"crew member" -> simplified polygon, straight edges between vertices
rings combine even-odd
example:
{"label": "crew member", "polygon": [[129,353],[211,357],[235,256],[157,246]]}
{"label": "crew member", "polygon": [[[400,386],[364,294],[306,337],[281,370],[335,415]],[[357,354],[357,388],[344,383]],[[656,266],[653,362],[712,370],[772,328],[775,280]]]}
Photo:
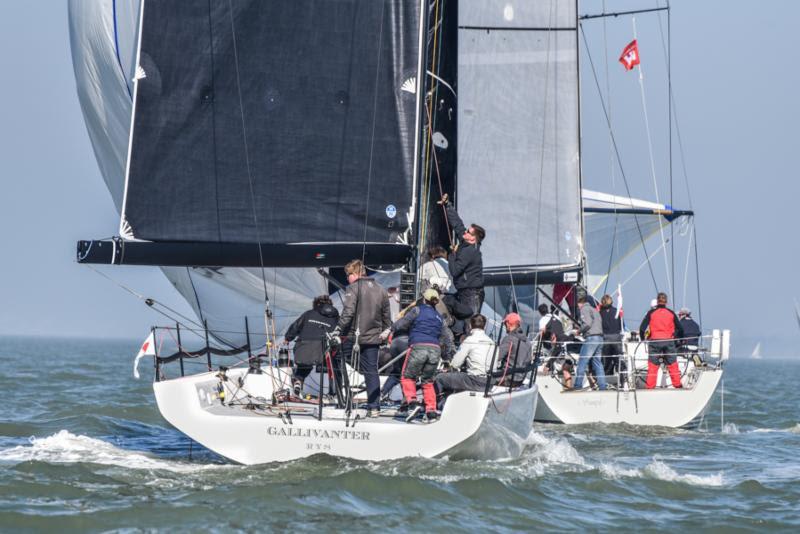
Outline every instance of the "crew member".
{"label": "crew member", "polygon": [[533,358],[533,348],[521,326],[521,318],[519,314],[512,312],[507,314],[503,320],[507,333],[498,344],[499,362],[498,370],[503,372],[497,385],[505,385],[520,386],[528,372],[515,369],[527,369]]}
{"label": "crew member", "polygon": [[689,308],[683,307],[678,311],[678,316],[681,327],[683,330],[683,345],[688,345],[699,346],[699,339],[702,333],[700,327],[697,322],[695,322],[691,316],[691,312]]}
{"label": "crew member", "polygon": [[[487,377],[490,373],[492,359],[495,353],[495,343],[484,331],[486,319],[483,315],[477,314],[470,318],[471,332],[464,340],[450,363],[452,371],[438,374],[435,380],[435,387],[441,393],[446,395],[462,391],[481,391],[485,389]],[[466,372],[460,372],[461,365],[466,365]]]}
{"label": "crew member", "polygon": [[619,366],[622,349],[622,334],[623,330],[622,317],[622,312],[613,306],[613,300],[611,296],[607,294],[601,298],[599,313],[601,318],[604,342],[602,351],[604,372],[608,376],[613,376]]}
{"label": "crew member", "polygon": [[422,266],[420,270],[420,275],[423,291],[428,288],[433,288],[438,290],[440,294],[455,294],[455,289],[453,283],[447,258],[447,253],[443,247],[436,245],[428,248],[428,260]]}
{"label": "crew member", "polygon": [[602,320],[597,310],[587,303],[587,297],[583,295],[577,299],[580,315],[580,332],[584,337],[584,342],[581,348],[574,388],[578,390],[582,389],[583,378],[590,363],[600,390],[607,389],[604,369],[600,360],[603,340]]}
{"label": "crew member", "polygon": [[438,418],[433,379],[441,359],[441,350],[440,343],[447,328],[441,315],[436,311],[435,307],[439,300],[439,294],[435,289],[429,288],[423,292],[423,301],[412,308],[400,319],[392,325],[392,331],[408,331],[409,350],[403,366],[401,384],[405,402],[408,408],[407,422],[413,420],[423,408],[417,404],[417,390],[416,383],[419,378],[422,388],[427,421],[433,421]]}
{"label": "crew member", "polygon": [[294,322],[290,326],[284,336],[286,344],[295,340],[294,355],[296,367],[293,384],[294,393],[299,396],[302,390],[303,382],[310,373],[314,366],[323,363],[326,335],[334,329],[339,318],[339,314],[328,295],[320,295],[313,300],[312,309],[305,312]]}
{"label": "crew member", "polygon": [[349,262],[344,269],[347,276],[348,284],[345,294],[342,313],[333,334],[337,336],[341,333],[350,333],[354,343],[358,346],[360,354],[359,363],[360,370],[364,377],[367,392],[366,417],[379,417],[380,383],[378,373],[378,349],[381,343],[388,335],[391,324],[389,298],[386,290],[373,279],[366,276],[366,270],[361,260],[356,259]]}
{"label": "crew member", "polygon": [[458,243],[448,258],[448,262],[453,282],[457,292],[457,298],[460,302],[469,306],[474,315],[480,313],[484,298],[483,262],[480,247],[486,233],[482,227],[476,224],[472,224],[467,228],[455,209],[449,202],[447,193],[438,203],[445,206],[448,221],[458,237]]}
{"label": "crew member", "polygon": [[671,309],[667,308],[667,295],[661,291],[657,296],[655,308],[651,309],[645,316],[639,328],[641,337],[649,339],[648,350],[648,369],[646,381],[646,388],[651,389],[655,387],[659,367],[662,360],[666,365],[674,388],[682,388],[680,372],[677,361],[677,349],[675,338],[683,338],[683,329],[677,316]]}
{"label": "crew member", "polygon": [[574,340],[574,336],[567,336],[564,330],[563,324],[557,314],[556,307],[551,305],[548,311],[547,304],[542,304],[537,308],[540,314],[539,327],[539,333],[541,341],[543,347],[548,350],[550,356],[548,360],[545,364],[545,369],[549,372],[555,370],[557,361],[561,359],[561,367],[559,373],[563,380],[564,388],[568,390],[573,388],[573,379],[574,367],[572,358],[567,354],[562,358],[558,358],[562,353],[562,342],[570,340]]}

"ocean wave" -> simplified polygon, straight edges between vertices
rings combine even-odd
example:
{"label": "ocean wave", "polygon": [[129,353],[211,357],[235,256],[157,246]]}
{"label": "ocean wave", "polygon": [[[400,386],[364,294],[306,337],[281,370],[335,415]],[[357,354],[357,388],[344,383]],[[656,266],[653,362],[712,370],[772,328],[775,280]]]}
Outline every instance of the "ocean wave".
{"label": "ocean wave", "polygon": [[536,432],[531,432],[526,441],[527,452],[526,456],[541,460],[553,464],[569,464],[579,466],[587,466],[586,460],[580,454],[565,438],[552,438]]}
{"label": "ocean wave", "polygon": [[[516,481],[534,479],[553,473],[592,470],[591,466],[566,439],[549,437],[532,431],[524,443],[525,448],[521,457],[495,460],[452,460],[447,457],[426,459],[418,458],[407,458],[382,462],[368,462],[366,466],[370,472],[388,477],[406,476],[434,482],[450,484],[465,481],[492,479],[505,484],[510,484]],[[364,464],[343,459],[338,475],[343,474],[353,470],[363,468]]]}
{"label": "ocean wave", "polygon": [[163,470],[181,474],[230,467],[217,464],[195,464],[154,458],[139,452],[124,450],[104,441],[83,435],[75,435],[65,429],[45,438],[30,437],[30,444],[0,449],[0,461],[17,463],[32,461],[59,464],[88,463],[143,470]]}
{"label": "ocean wave", "polygon": [[654,458],[652,462],[642,469],[632,468],[626,468],[613,464],[604,463],[599,466],[599,470],[602,475],[610,479],[629,478],[648,478],[670,482],[675,482],[682,483],[694,486],[713,487],[719,487],[726,484],[723,474],[719,473],[707,475],[681,474],[676,471],[661,460]]}
{"label": "ocean wave", "polygon": [[800,434],[800,423],[796,423],[793,427],[779,429],[771,428],[762,428],[754,429],[749,432],[754,433],[783,433]]}
{"label": "ocean wave", "polygon": [[655,458],[644,470],[645,473],[655,479],[671,482],[680,482],[695,486],[718,487],[723,486],[725,482],[722,472],[703,476],[691,474],[680,474],[663,462]]}

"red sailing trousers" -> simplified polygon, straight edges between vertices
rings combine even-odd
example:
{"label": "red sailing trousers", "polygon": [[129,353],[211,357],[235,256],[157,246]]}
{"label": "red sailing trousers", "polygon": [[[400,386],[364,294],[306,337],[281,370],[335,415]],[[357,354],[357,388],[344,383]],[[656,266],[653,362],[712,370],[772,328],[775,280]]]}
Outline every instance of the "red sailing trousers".
{"label": "red sailing trousers", "polygon": [[656,385],[658,369],[662,360],[666,365],[674,388],[682,388],[680,370],[677,361],[677,348],[674,341],[670,340],[657,340],[649,343],[648,371],[646,381],[646,389],[653,389]]}
{"label": "red sailing trousers", "polygon": [[[659,364],[648,361],[648,369],[646,381],[646,389],[655,389],[659,367]],[[682,388],[680,370],[677,362],[674,362],[667,365],[667,369],[669,373],[673,387],[678,388]]]}
{"label": "red sailing trousers", "polygon": [[[426,412],[436,411],[437,404],[435,390],[433,384],[431,382],[422,384],[422,388]],[[401,378],[401,385],[406,403],[416,402],[417,397],[416,388],[416,381],[408,378]]]}

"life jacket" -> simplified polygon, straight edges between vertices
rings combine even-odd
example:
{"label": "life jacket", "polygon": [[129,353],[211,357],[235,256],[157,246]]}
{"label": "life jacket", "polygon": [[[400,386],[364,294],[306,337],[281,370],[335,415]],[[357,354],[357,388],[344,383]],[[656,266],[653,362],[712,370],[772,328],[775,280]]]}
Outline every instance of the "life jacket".
{"label": "life jacket", "polygon": [[440,314],[431,306],[421,302],[417,307],[419,310],[419,314],[414,320],[409,333],[409,345],[422,343],[439,345],[439,340],[444,323],[444,321]]}

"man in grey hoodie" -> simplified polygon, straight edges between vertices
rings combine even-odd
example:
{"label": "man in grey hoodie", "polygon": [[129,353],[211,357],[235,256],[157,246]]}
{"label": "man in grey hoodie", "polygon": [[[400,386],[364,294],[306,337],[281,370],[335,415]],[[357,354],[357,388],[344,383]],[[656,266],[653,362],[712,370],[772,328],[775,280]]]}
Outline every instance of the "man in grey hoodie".
{"label": "man in grey hoodie", "polygon": [[606,390],[607,386],[601,358],[603,342],[603,336],[602,319],[598,311],[592,306],[588,304],[585,296],[580,296],[577,301],[580,312],[580,318],[581,324],[580,331],[585,340],[581,349],[574,389],[581,390],[583,383],[583,379],[590,362],[594,373],[600,390]]}

